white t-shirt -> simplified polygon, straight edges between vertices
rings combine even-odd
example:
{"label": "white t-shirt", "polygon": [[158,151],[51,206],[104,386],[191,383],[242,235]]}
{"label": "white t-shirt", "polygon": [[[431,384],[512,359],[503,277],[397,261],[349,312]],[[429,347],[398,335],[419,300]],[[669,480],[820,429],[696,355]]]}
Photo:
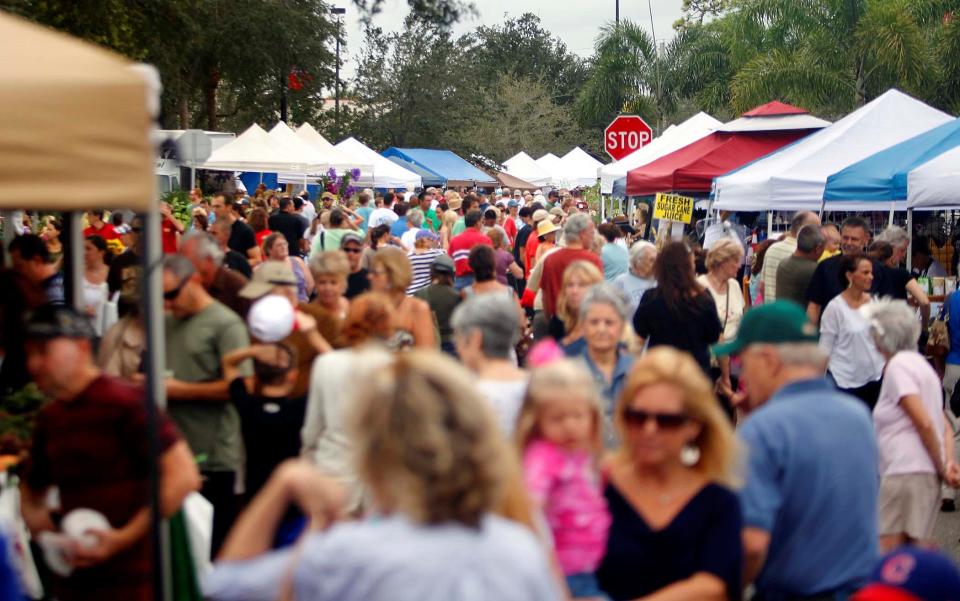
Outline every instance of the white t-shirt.
{"label": "white t-shirt", "polygon": [[391,225],[399,219],[398,215],[391,209],[381,207],[375,209],[370,215],[368,223],[368,228],[372,228],[384,224]]}
{"label": "white t-shirt", "polygon": [[869,323],[858,311],[851,308],[840,294],[828,303],[821,320],[820,333],[820,345],[829,357],[829,370],[839,387],[846,389],[858,388],[880,379],[883,370],[884,360],[877,350],[870,331]]}
{"label": "white t-shirt", "polygon": [[528,380],[510,381],[481,379],[477,381],[477,386],[483,397],[489,401],[498,419],[502,434],[508,437],[512,436],[515,428],[517,419],[528,385]]}
{"label": "white t-shirt", "polygon": [[925,358],[915,351],[902,351],[892,357],[884,372],[884,379],[874,412],[873,419],[877,434],[881,476],[912,473],[937,473],[935,468],[912,421],[900,404],[901,399],[910,395],[919,396],[933,424],[942,454],[944,429],[943,394],[938,375]]}
{"label": "white t-shirt", "polygon": [[408,251],[414,249],[416,240],[416,234],[423,228],[410,228],[400,236],[401,243],[405,246]]}

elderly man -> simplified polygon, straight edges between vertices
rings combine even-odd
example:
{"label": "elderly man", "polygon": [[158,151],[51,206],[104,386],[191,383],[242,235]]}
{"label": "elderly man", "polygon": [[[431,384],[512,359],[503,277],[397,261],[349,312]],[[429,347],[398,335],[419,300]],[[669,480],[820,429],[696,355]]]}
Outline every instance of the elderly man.
{"label": "elderly man", "polygon": [[[27,370],[48,400],[37,416],[31,451],[21,485],[21,515],[32,532],[57,531],[58,518],[78,509],[99,511],[110,523],[105,529],[93,528],[86,533],[91,542],[77,545],[67,558],[75,570],[66,577],[54,577],[52,595],[61,600],[152,599],[149,487],[149,468],[155,461],[159,469],[160,511],[166,517],[177,511],[188,494],[201,486],[193,454],[166,416],[160,415],[157,430],[159,446],[158,455],[153,457],[148,440],[143,388],[101,373],[93,361],[92,329],[86,317],[68,308],[47,306],[37,310],[26,325]],[[57,507],[50,507],[51,489],[57,489]]]}
{"label": "elderly man", "polygon": [[887,284],[886,293],[896,299],[907,300],[908,295],[914,299],[921,312],[922,331],[926,332],[926,326],[930,316],[930,299],[920,286],[913,274],[902,265],[908,251],[910,242],[908,233],[904,229],[897,226],[887,226],[875,240],[890,243],[893,253],[884,265],[887,277]]}
{"label": "elderly man", "polygon": [[805,302],[806,291],[825,246],[825,238],[821,228],[813,223],[802,228],[796,238],[796,250],[792,255],[781,262],[778,267],[775,281],[779,298],[792,301],[801,305]]}
{"label": "elderly man", "polygon": [[798,233],[804,226],[814,224],[820,226],[820,218],[815,214],[808,211],[800,211],[795,214],[792,220],[790,229],[781,240],[770,246],[765,255],[762,270],[763,297],[765,302],[774,302],[777,297],[777,284],[776,276],[779,263],[792,255],[796,250]]}
{"label": "elderly man", "polygon": [[871,415],[861,401],[839,392],[824,375],[826,358],[817,343],[817,333],[801,307],[789,301],[777,301],[746,312],[735,340],[713,347],[715,356],[741,355],[746,396],[734,400],[749,414],[738,430],[746,449],[746,483],[740,494],[744,525],[745,583],[754,582],[758,600],[843,599],[866,583],[878,557],[878,452]]}
{"label": "elderly man", "polygon": [[599,256],[591,250],[596,230],[595,226],[588,214],[579,213],[569,217],[563,227],[563,238],[566,246],[554,252],[544,259],[543,275],[540,287],[543,291],[543,297],[545,316],[548,320],[556,315],[556,306],[565,270],[571,263],[581,260],[587,261],[593,264],[603,273],[603,264]]}
{"label": "elderly man", "polygon": [[641,240],[632,245],[629,252],[629,271],[618,276],[612,281],[613,285],[625,293],[630,302],[630,314],[635,313],[643,294],[648,290],[656,286],[656,280],[653,273],[653,269],[658,253],[656,246],[650,242]]}
{"label": "elderly man", "polygon": [[453,260],[456,266],[455,287],[458,292],[474,283],[474,274],[468,262],[469,255],[473,247],[482,244],[492,247],[493,243],[489,237],[482,233],[482,213],[477,209],[472,209],[464,216],[466,227],[464,232],[452,238],[449,245],[448,253]]}
{"label": "elderly man", "polygon": [[243,274],[227,267],[224,263],[225,253],[223,246],[214,237],[205,232],[191,232],[184,239],[181,245],[180,254],[190,260],[201,277],[201,283],[211,296],[231,309],[245,319],[251,303],[239,295],[240,290],[245,286],[248,280]]}
{"label": "elderly man", "polygon": [[[242,463],[242,450],[239,417],[229,398],[228,382],[222,377],[222,358],[231,351],[248,346],[250,342],[246,326],[239,316],[210,295],[202,284],[201,275],[186,257],[170,254],[163,261],[163,292],[165,308],[168,314],[166,322],[166,364],[173,376],[166,382],[170,415],[187,440],[192,451],[204,460],[199,464],[205,480],[201,492],[214,506],[212,551],[215,556],[236,516],[236,474]],[[244,376],[251,375],[251,366],[247,362],[240,367]]]}

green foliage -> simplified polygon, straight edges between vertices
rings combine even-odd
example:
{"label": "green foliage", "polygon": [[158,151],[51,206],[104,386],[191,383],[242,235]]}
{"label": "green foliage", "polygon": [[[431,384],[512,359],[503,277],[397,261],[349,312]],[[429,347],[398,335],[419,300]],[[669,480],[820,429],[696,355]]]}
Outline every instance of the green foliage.
{"label": "green foliage", "polygon": [[164,195],[161,200],[168,203],[171,207],[173,215],[183,226],[189,227],[192,220],[192,208],[189,196],[189,190],[174,190]]}
{"label": "green foliage", "polygon": [[36,416],[46,400],[35,384],[31,383],[0,400],[0,454],[17,454],[29,448]]}

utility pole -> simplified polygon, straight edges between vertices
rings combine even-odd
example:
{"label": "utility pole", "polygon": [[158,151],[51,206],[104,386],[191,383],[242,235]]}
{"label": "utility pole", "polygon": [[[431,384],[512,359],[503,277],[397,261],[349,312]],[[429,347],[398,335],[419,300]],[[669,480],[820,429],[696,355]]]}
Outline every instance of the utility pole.
{"label": "utility pole", "polygon": [[342,7],[333,7],[329,10],[332,14],[337,15],[336,54],[335,83],[335,126],[336,138],[340,138],[340,52],[342,28],[342,17],[345,13],[346,9]]}
{"label": "utility pole", "polygon": [[620,17],[620,13],[619,0],[615,0],[615,22],[618,26],[619,25]]}

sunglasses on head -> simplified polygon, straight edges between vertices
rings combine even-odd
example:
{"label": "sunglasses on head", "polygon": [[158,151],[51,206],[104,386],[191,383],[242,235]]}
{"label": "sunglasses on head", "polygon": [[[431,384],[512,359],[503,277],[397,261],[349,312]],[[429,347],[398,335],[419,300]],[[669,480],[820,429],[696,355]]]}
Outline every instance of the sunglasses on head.
{"label": "sunglasses on head", "polygon": [[689,416],[683,413],[660,413],[650,412],[628,408],[624,412],[624,420],[627,425],[633,427],[644,427],[649,420],[653,420],[656,424],[658,429],[663,430],[674,430],[684,425],[690,419]]}

